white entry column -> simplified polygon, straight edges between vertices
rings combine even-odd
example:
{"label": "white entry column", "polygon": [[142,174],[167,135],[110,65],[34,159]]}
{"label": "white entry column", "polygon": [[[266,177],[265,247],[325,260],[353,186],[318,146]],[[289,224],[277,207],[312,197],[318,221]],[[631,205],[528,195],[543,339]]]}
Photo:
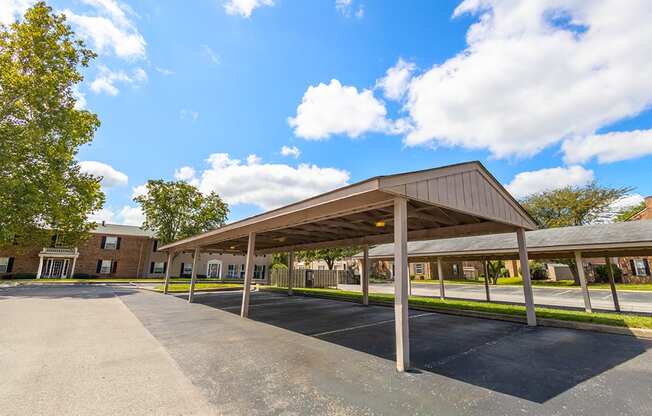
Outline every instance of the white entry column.
{"label": "white entry column", "polygon": [[516,230],[519,252],[519,256],[521,267],[521,271],[523,282],[523,286],[526,309],[527,323],[530,326],[537,326],[533,296],[527,248],[524,228],[519,228]]}
{"label": "white entry column", "polygon": [[[170,276],[172,267],[172,262],[173,254],[170,250],[168,253],[167,259],[167,263],[165,264],[166,272],[165,270],[164,294],[168,294],[170,280]],[[194,267],[193,270],[194,272]]]}
{"label": "white entry column", "polygon": [[193,303],[195,285],[197,276],[197,266],[199,262],[200,253],[200,249],[196,248],[193,255],[193,259],[191,279],[188,300],[189,303]]}
{"label": "white entry column", "polygon": [[408,282],[409,276],[407,246],[407,200],[403,198],[396,198],[394,201],[394,256],[395,308],[396,353],[396,360],[397,370],[402,372],[409,368],[410,362],[409,330],[408,311]]}
{"label": "white entry column", "polygon": [[445,286],[444,282],[443,269],[442,265],[441,258],[437,258],[437,269],[440,287],[440,298],[441,300],[445,300]]}
{"label": "white entry column", "polygon": [[245,318],[248,317],[248,313],[250,300],[251,283],[252,281],[254,268],[255,248],[255,241],[256,235],[254,232],[250,232],[248,238],[248,245],[246,257],[245,269],[244,286],[242,303],[241,310],[241,317]]}
{"label": "white entry column", "polygon": [[39,255],[39,264],[36,276],[37,279],[40,279],[42,275],[43,265],[43,259],[44,259],[42,255]]}

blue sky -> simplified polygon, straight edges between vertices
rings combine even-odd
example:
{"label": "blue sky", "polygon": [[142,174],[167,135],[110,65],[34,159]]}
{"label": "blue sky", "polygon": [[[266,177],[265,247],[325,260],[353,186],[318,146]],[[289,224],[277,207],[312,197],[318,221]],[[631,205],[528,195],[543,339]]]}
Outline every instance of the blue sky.
{"label": "blue sky", "polygon": [[[230,203],[232,220],[372,176],[427,168],[469,160],[479,160],[517,196],[559,186],[582,184],[594,179],[602,185],[635,187],[630,203],[652,194],[652,83],[651,2],[633,0],[626,10],[616,1],[577,2],[560,0],[511,2],[496,0],[438,1],[322,0],[208,0],[189,3],[146,0],[54,0],[48,3],[67,14],[73,27],[99,54],[78,90],[86,108],[98,114],[103,123],[93,142],[77,155],[85,170],[102,176],[108,204],[95,218],[113,222],[138,223],[142,218],[131,198],[149,178],[184,179],[205,191],[216,190]],[[29,4],[30,0],[0,0],[0,21],[10,22]]]}

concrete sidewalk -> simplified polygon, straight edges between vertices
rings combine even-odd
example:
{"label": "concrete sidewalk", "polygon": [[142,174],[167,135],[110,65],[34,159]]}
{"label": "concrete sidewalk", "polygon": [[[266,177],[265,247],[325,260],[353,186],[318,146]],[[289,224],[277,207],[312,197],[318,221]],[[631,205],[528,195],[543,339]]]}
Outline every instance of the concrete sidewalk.
{"label": "concrete sidewalk", "polygon": [[[583,309],[584,305],[582,294],[579,289],[571,288],[560,288],[538,287],[534,286],[533,290],[534,300],[536,305],[572,307]],[[622,311],[631,312],[652,313],[652,292],[635,292],[619,291],[618,294]],[[484,284],[468,284],[452,283],[445,285],[446,297],[473,300],[486,300]],[[522,286],[496,285],[490,285],[491,300],[512,303],[524,303],[523,290]],[[603,289],[590,289],[591,302],[594,309],[613,311],[614,307],[611,292]],[[412,282],[412,294],[416,296],[422,296],[439,297],[439,284]],[[395,287],[390,283],[372,283],[370,287],[370,293],[393,293]],[[356,291],[361,290],[359,285],[338,285],[338,289]]]}
{"label": "concrete sidewalk", "polygon": [[0,334],[0,415],[205,415],[218,414],[183,374],[167,352],[115,295],[111,288],[99,286],[61,286],[30,286],[0,290],[0,312],[2,327]]}

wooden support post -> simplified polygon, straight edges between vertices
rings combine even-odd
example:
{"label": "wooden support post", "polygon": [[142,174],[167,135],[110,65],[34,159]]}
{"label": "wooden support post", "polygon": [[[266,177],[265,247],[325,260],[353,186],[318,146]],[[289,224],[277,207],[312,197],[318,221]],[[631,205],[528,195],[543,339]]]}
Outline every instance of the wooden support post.
{"label": "wooden support post", "polygon": [[362,269],[361,278],[362,303],[363,305],[367,306],[369,303],[369,248],[366,244],[363,249]]}
{"label": "wooden support post", "polygon": [[248,245],[246,257],[245,268],[244,286],[241,310],[241,317],[246,318],[248,315],[252,278],[253,278],[255,254],[255,243],[256,235],[254,232],[250,232],[248,238]]}
{"label": "wooden support post", "polygon": [[527,322],[529,326],[537,326],[533,296],[528,258],[527,246],[526,243],[525,232],[523,228],[519,228],[516,230],[519,252],[519,257],[521,268],[521,272],[523,283],[524,295],[526,308]]}
{"label": "wooden support post", "polygon": [[288,253],[288,296],[292,296],[293,294],[293,279],[294,271],[293,273],[294,265],[294,252],[292,251]]}
{"label": "wooden support post", "polygon": [[484,281],[486,296],[486,301],[489,302],[491,301],[490,297],[489,278],[488,276],[489,272],[488,261],[486,260],[482,263],[484,263]]}
{"label": "wooden support post", "polygon": [[167,262],[165,266],[166,268],[164,287],[164,294],[168,294],[170,280],[170,276],[172,267],[172,252],[170,251],[169,250],[167,258]]}
{"label": "wooden support post", "polygon": [[586,279],[581,252],[577,251],[573,254],[575,254],[575,259],[576,267],[580,282],[582,292],[584,300],[585,311],[591,313],[592,311],[590,297],[588,289],[588,285]]}
{"label": "wooden support post", "polygon": [[192,303],[194,298],[194,291],[196,282],[197,274],[197,270],[199,262],[200,253],[200,249],[196,248],[193,255],[193,259],[191,279],[188,300],[189,303]]}
{"label": "wooden support post", "polygon": [[394,258],[395,272],[394,276],[395,290],[395,320],[396,342],[396,360],[397,370],[402,372],[408,369],[410,365],[409,331],[408,310],[408,285],[409,275],[407,245],[407,200],[403,198],[396,198],[394,202]]}
{"label": "wooden support post", "polygon": [[615,284],[615,280],[613,272],[611,260],[609,257],[605,257],[605,261],[608,272],[608,276],[611,289],[612,297],[614,305],[615,312],[620,312],[620,308],[618,296]]}
{"label": "wooden support post", "polygon": [[440,298],[441,300],[445,300],[445,287],[444,282],[443,269],[442,265],[441,258],[437,258],[437,268],[440,287]]}

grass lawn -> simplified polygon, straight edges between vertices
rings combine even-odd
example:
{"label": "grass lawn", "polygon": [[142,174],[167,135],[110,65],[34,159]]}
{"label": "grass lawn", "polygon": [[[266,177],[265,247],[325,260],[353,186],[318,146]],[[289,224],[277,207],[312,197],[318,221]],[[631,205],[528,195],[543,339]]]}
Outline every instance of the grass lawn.
{"label": "grass lawn", "polygon": [[[575,282],[571,280],[559,281],[550,281],[532,280],[533,286],[545,287],[568,288],[580,288],[580,286],[575,284]],[[642,284],[616,283],[617,290],[652,291],[652,283]],[[522,278],[513,278],[498,278],[498,285],[509,285],[522,286]],[[445,280],[445,284],[484,284],[484,280]],[[589,289],[610,289],[610,285],[607,283],[589,283]],[[439,284],[439,280],[413,280],[414,283]]]}
{"label": "grass lawn", "polygon": [[[652,329],[652,317],[625,314],[609,313],[588,313],[580,311],[536,307],[537,317],[569,321],[593,323],[620,327]],[[432,309],[474,311],[514,316],[525,317],[526,313],[525,306],[517,305],[458,300],[442,300],[435,298],[413,296],[408,299],[411,306],[424,306]],[[362,294],[358,292],[329,289],[296,288],[292,290],[297,293],[353,301],[361,301]],[[369,294],[370,301],[383,302],[393,302],[394,298],[393,294]],[[288,289],[268,286],[263,289],[278,292],[286,292]]]}
{"label": "grass lawn", "polygon": [[[0,279],[0,284],[5,283],[22,283],[26,284],[35,283],[99,283],[131,283],[129,282],[138,283],[163,283],[165,279],[153,278],[108,278],[86,279],[47,279],[43,278],[41,279],[8,279],[6,280]],[[189,283],[191,279],[171,279],[170,283]],[[215,279],[201,279],[201,282],[220,282],[223,280]]]}
{"label": "grass lawn", "polygon": [[[211,291],[234,290],[238,290],[243,288],[243,285],[239,284],[225,283],[196,283],[195,287],[195,291]],[[181,292],[188,292],[190,288],[190,283],[176,283],[169,285],[168,291],[172,293]],[[164,289],[164,285],[158,285],[153,289],[162,293]]]}

